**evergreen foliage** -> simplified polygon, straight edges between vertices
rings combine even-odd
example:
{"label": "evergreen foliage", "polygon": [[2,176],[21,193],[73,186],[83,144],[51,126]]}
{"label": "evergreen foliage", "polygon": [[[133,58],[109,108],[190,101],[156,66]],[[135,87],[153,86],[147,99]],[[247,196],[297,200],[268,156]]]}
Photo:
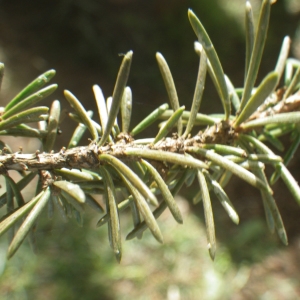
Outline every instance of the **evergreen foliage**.
{"label": "evergreen foliage", "polygon": [[[86,110],[78,98],[69,91],[63,93],[73,110],[68,116],[78,123],[67,147],[56,153],[52,152],[59,129],[61,109],[59,101],[55,100],[49,108],[35,105],[56,90],[56,84],[46,86],[55,74],[54,70],[46,71],[26,87],[1,110],[0,135],[19,136],[40,139],[42,146],[41,150],[31,154],[11,153],[9,145],[1,142],[0,173],[5,177],[6,191],[0,198],[0,206],[7,206],[7,214],[0,219],[0,235],[7,231],[11,240],[7,257],[12,257],[28,234],[32,233],[41,212],[48,206],[48,214],[51,219],[54,209],[64,220],[73,217],[82,225],[85,206],[90,205],[101,216],[96,226],[107,224],[109,241],[118,262],[122,257],[121,228],[119,214],[127,208],[132,212],[133,228],[125,239],[140,238],[148,227],[157,242],[163,243],[163,236],[156,220],[164,210],[169,209],[177,223],[183,223],[181,212],[174,198],[183,185],[189,185],[196,180],[199,184],[199,191],[195,195],[193,202],[203,201],[209,254],[213,260],[216,252],[215,228],[210,194],[215,194],[234,224],[239,224],[239,217],[224,189],[233,174],[239,177],[260,191],[270,232],[276,232],[283,243],[288,244],[286,232],[271,187],[280,176],[296,201],[300,204],[300,187],[286,167],[300,144],[300,114],[299,110],[300,94],[300,62],[288,57],[290,42],[288,36],[284,39],[276,66],[259,84],[255,85],[266,39],[272,0],[263,0],[258,25],[254,25],[250,2],[246,2],[246,53],[244,86],[237,89],[225,74],[212,42],[202,24],[190,9],[187,15],[198,39],[195,43],[195,52],[200,57],[199,68],[193,100],[190,111],[180,104],[170,69],[162,54],[157,53],[156,58],[168,95],[170,104],[162,104],[137,125],[131,126],[132,91],[127,85],[133,54],[130,50],[123,58],[112,95],[106,100],[99,85],[93,86],[99,116],[93,119],[94,112]],[[224,110],[223,114],[206,115],[199,113],[207,72],[211,78],[220,98]],[[157,120],[161,120],[160,128],[154,138],[136,139],[136,136]],[[21,192],[37,175],[38,181],[35,194],[26,204]],[[290,148],[281,156],[276,155],[267,145],[282,151],[282,143],[279,138],[287,134],[291,140]],[[87,146],[78,146],[85,131],[89,131],[91,139]],[[18,171],[24,177],[16,183],[10,176],[10,170]],[[265,174],[266,163],[275,170],[269,180]],[[104,207],[94,198],[102,194],[104,201]],[[38,129],[27,124],[38,121]],[[119,112],[122,124],[120,128],[117,118]],[[0,70],[2,78],[4,67],[2,63]]]}

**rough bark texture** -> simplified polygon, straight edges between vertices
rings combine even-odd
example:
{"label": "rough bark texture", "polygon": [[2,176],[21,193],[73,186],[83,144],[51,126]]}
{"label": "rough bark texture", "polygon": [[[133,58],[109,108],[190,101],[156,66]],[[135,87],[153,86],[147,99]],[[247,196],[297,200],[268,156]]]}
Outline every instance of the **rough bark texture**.
{"label": "rough bark texture", "polygon": [[[200,131],[196,136],[185,139],[175,134],[171,137],[163,139],[154,145],[150,144],[144,145],[134,143],[134,140],[128,135],[120,134],[115,144],[108,144],[99,148],[93,141],[90,145],[83,147],[77,147],[69,149],[62,148],[58,153],[41,153],[37,151],[33,154],[24,154],[20,152],[11,154],[3,151],[0,157],[0,173],[5,174],[8,170],[27,171],[48,170],[66,168],[70,169],[74,168],[79,169],[95,169],[102,163],[97,156],[104,153],[109,154],[119,158],[126,158],[125,150],[128,148],[148,149],[164,151],[175,153],[189,153],[189,147],[201,147],[203,143],[224,144],[232,144],[236,133],[230,125],[224,121],[212,126],[207,128],[204,132]],[[129,159],[137,159],[132,157]]]}

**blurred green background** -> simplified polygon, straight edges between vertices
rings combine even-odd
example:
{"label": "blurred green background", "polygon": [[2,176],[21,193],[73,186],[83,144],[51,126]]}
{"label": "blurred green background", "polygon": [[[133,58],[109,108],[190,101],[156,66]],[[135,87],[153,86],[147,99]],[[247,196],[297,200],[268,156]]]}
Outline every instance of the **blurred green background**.
{"label": "blurred green background", "polygon": [[[83,229],[79,227],[72,220],[65,225],[58,217],[51,221],[42,217],[36,231],[37,255],[33,254],[27,242],[22,246],[16,256],[7,263],[5,257],[7,246],[6,236],[0,239],[0,299],[144,299],[295,299],[300,297],[299,282],[300,273],[299,260],[299,225],[300,210],[279,182],[274,190],[290,239],[290,247],[282,247],[276,237],[268,233],[264,219],[263,209],[259,193],[238,180],[234,180],[227,190],[241,217],[241,224],[236,226],[230,222],[217,201],[213,200],[218,242],[217,260],[212,264],[207,251],[201,204],[193,207],[191,200],[196,188],[182,191],[179,203],[184,215],[184,225],[177,225],[167,212],[159,220],[166,241],[162,247],[147,232],[143,239],[123,243],[124,252],[121,264],[117,264],[108,245],[106,228],[95,229],[95,223],[101,217],[87,210]],[[106,1],[92,0],[20,1],[0,1],[0,60],[6,64],[5,79],[2,87],[1,100],[3,106],[22,87],[47,69],[54,68],[58,72],[54,80],[60,85],[55,97],[61,100],[64,108],[69,110],[62,96],[63,89],[69,89],[82,101],[87,109],[95,109],[91,86],[99,83],[106,97],[111,95],[121,59],[119,54],[134,50],[134,55],[129,84],[133,91],[133,125],[162,103],[167,102],[167,95],[155,59],[157,50],[164,55],[171,68],[181,103],[190,108],[198,67],[198,59],[192,47],[196,38],[187,19],[187,8],[193,9],[206,28],[218,52],[225,71],[236,86],[242,86],[244,78],[244,1],[236,0],[189,1],[185,0],[114,0]],[[268,72],[274,68],[283,37],[289,35],[293,40],[292,56],[300,58],[300,5],[298,0],[278,0],[272,9],[270,29],[258,81]],[[212,84],[208,78],[201,113],[215,113],[221,111],[221,106]],[[56,150],[67,144],[72,128],[65,120],[61,126],[63,133],[59,139]],[[299,157],[295,157],[290,171],[299,179]],[[128,217],[123,215],[122,220],[124,237],[132,225]],[[255,18],[261,2],[252,0]],[[19,140],[13,139],[14,147],[24,146]],[[155,128],[145,134],[150,136]]]}

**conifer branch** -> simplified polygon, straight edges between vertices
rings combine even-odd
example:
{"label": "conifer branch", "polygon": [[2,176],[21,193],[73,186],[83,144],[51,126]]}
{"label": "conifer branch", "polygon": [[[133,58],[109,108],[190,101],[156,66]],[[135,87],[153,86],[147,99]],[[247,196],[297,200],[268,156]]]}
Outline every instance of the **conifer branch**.
{"label": "conifer branch", "polygon": [[[7,205],[7,214],[0,220],[0,236],[8,230],[10,241],[8,259],[15,253],[34,225],[45,206],[48,204],[51,218],[54,205],[65,222],[72,215],[82,227],[84,209],[87,204],[101,214],[97,226],[108,225],[108,238],[117,260],[120,261],[122,254],[122,230],[119,216],[126,208],[130,208],[134,227],[125,239],[142,238],[143,231],[149,228],[155,239],[162,243],[163,237],[156,219],[168,208],[178,223],[183,223],[182,215],[174,198],[184,184],[189,186],[198,179],[200,192],[195,193],[193,203],[203,200],[209,254],[213,260],[217,250],[213,212],[210,197],[212,193],[216,195],[229,217],[235,224],[239,224],[239,216],[224,189],[233,174],[260,191],[269,229],[276,232],[283,243],[288,243],[284,225],[269,182],[274,183],[280,176],[296,201],[300,204],[300,187],[286,166],[300,145],[300,94],[300,62],[294,59],[287,58],[290,45],[289,37],[284,39],[277,64],[256,88],[255,83],[265,43],[272,1],[264,0],[255,37],[251,6],[246,2],[247,43],[245,85],[242,89],[237,89],[226,74],[206,30],[194,13],[189,9],[188,16],[199,41],[195,43],[195,52],[200,55],[199,69],[193,100],[190,111],[180,104],[170,69],[166,61],[159,52],[156,56],[173,111],[168,104],[162,104],[131,130],[131,113],[134,106],[131,89],[127,84],[133,53],[129,51],[123,58],[112,96],[105,99],[100,86],[93,85],[100,120],[93,119],[93,112],[86,110],[80,100],[68,90],[63,93],[74,111],[67,115],[78,124],[67,146],[58,152],[52,151],[59,129],[61,106],[58,100],[54,101],[51,107],[36,106],[39,101],[48,96],[57,88],[56,84],[44,87],[55,74],[54,70],[47,71],[29,84],[1,110],[0,135],[5,135],[38,138],[41,142],[41,150],[31,154],[10,152],[10,147],[0,140],[0,175],[4,175],[7,189],[0,199],[0,207]],[[199,113],[207,71],[210,75],[220,97],[224,112],[220,114],[208,115]],[[137,139],[136,136],[157,120],[161,120],[160,128],[154,137]],[[21,191],[30,184],[35,176],[40,177],[31,201],[25,203]],[[281,156],[275,155],[266,143],[283,151],[283,145],[279,138],[288,134],[292,140],[290,148]],[[90,141],[84,146],[78,146],[86,129],[90,134]],[[11,177],[11,170],[18,171],[23,178],[17,183]],[[265,174],[265,164],[275,170],[269,181]],[[284,87],[277,87],[285,66]],[[102,195],[105,209],[92,195]],[[13,237],[14,228],[27,215]],[[122,126],[118,126],[117,115],[121,114]],[[39,129],[31,126],[31,122],[39,122]],[[0,63],[0,77],[2,77],[4,65]],[[233,115],[232,106],[238,112]]]}

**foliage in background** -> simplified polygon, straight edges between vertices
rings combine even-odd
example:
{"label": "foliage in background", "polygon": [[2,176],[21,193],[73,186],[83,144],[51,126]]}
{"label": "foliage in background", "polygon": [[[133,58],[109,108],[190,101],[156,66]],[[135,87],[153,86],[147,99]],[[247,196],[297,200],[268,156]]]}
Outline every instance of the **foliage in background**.
{"label": "foliage in background", "polygon": [[[197,299],[201,293],[207,299],[230,299],[232,295],[239,295],[242,299],[248,295],[250,290],[253,297],[262,295],[261,291],[270,293],[275,300],[280,294],[290,299],[296,298],[295,293],[297,286],[293,286],[293,282],[297,282],[297,274],[292,274],[289,279],[283,280],[282,273],[277,268],[274,274],[255,276],[259,283],[260,288],[255,290],[247,284],[253,271],[252,265],[243,260],[236,266],[227,247],[219,247],[217,255],[213,265],[204,247],[198,247],[206,242],[205,232],[198,218],[189,211],[187,202],[182,199],[177,199],[185,221],[184,226],[177,224],[168,213],[161,216],[161,228],[163,232],[170,232],[165,237],[165,245],[158,245],[146,231],[142,240],[134,240],[124,243],[124,256],[120,265],[116,264],[106,243],[100,243],[106,239],[106,230],[94,231],[95,216],[88,210],[88,217],[93,217],[85,223],[83,227],[72,230],[76,224],[72,220],[63,226],[57,217],[51,225],[45,217],[40,221],[37,242],[40,252],[34,257],[29,246],[25,243],[12,260],[8,261],[5,270],[1,265],[1,278],[0,293],[1,299],[26,299],[39,298],[46,295],[51,298],[68,299],[100,299],[171,299],[179,296],[183,299]],[[263,220],[256,219],[249,222],[243,222],[238,228],[239,235],[231,237],[232,244],[238,243],[235,254],[242,256],[246,251],[248,259],[261,265],[261,260],[268,261],[266,254],[271,254],[278,246],[273,236],[268,233]],[[2,239],[1,248],[1,262],[5,265],[6,239]],[[130,219],[123,220],[123,229],[129,230],[131,226]],[[286,259],[284,269],[288,268]],[[244,240],[240,239],[242,235]]]}

